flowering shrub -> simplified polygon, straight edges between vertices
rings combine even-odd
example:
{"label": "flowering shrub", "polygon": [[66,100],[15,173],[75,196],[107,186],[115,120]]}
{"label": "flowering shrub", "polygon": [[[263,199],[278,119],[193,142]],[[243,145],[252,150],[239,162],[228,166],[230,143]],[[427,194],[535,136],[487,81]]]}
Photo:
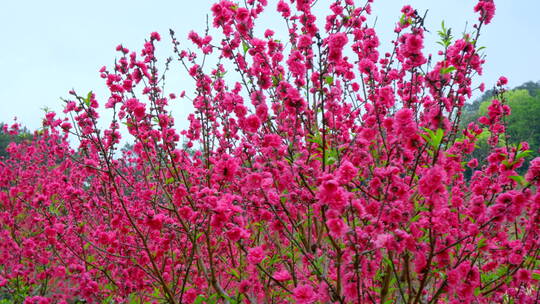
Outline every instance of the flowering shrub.
{"label": "flowering shrub", "polygon": [[[191,99],[195,110],[189,117],[189,129],[177,132],[169,109],[176,104],[176,95],[166,93],[154,49],[161,37],[153,32],[141,52],[131,52],[123,46],[117,47],[120,57],[113,67],[100,70],[111,93],[105,105],[113,117],[108,128],[99,129],[98,101],[93,93],[83,96],[72,91],[63,116],[48,112],[33,142],[10,145],[11,157],[0,162],[0,297],[15,302],[36,303],[68,302],[267,303],[532,303],[538,302],[540,197],[536,190],[540,182],[540,159],[533,160],[525,177],[515,173],[530,152],[526,143],[513,146],[505,139],[505,117],[511,112],[504,99],[505,77],[497,85],[499,93],[484,118],[460,129],[461,108],[472,93],[472,78],[481,72],[484,61],[477,43],[481,28],[492,20],[495,8],[493,1],[480,0],[474,9],[480,16],[472,31],[455,40],[445,28],[439,32],[442,50],[434,57],[423,54],[424,19],[408,5],[395,28],[396,37],[391,53],[380,54],[376,31],[365,22],[371,11],[370,0],[360,7],[351,0],[333,2],[322,28],[316,22],[311,0],[279,1],[276,8],[290,29],[281,42],[271,29],[256,38],[253,28],[267,4],[265,0],[247,0],[244,6],[225,0],[212,5],[213,27],[217,29],[216,37],[192,32],[188,37],[197,49],[185,51],[171,32],[176,57],[196,83],[196,90],[178,97]],[[489,131],[492,152],[483,167],[470,157],[480,134]],[[122,123],[134,141],[132,149],[119,151]],[[207,55],[218,58],[216,66],[208,67]],[[77,137],[79,146],[73,150],[68,139]],[[465,170],[473,170],[470,180],[464,179]]]}

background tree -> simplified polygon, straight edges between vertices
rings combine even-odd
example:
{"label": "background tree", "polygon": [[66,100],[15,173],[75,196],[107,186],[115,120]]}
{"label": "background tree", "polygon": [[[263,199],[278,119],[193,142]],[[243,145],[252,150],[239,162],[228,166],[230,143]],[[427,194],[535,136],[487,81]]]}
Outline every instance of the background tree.
{"label": "background tree", "polygon": [[10,143],[14,142],[16,143],[20,143],[25,140],[31,140],[33,137],[30,131],[25,128],[20,129],[16,132],[9,132],[7,124],[3,123],[0,123],[0,157],[8,157],[9,153],[6,150]]}
{"label": "background tree", "polygon": [[[527,159],[531,159],[540,155],[539,151],[540,147],[540,125],[537,118],[540,117],[540,82],[534,82],[530,81],[518,86],[511,90],[501,92],[500,97],[505,99],[507,104],[511,109],[511,114],[503,120],[507,130],[505,138],[500,141],[499,145],[517,145],[523,142],[527,142],[531,151]],[[487,91],[478,99],[464,107],[462,126],[464,127],[470,123],[487,114],[489,106],[493,98],[497,98],[496,94],[496,90],[492,89]],[[471,157],[478,159],[481,164],[485,164],[489,151],[487,140],[489,137],[485,132],[477,143],[478,147]],[[529,165],[525,164],[518,172],[524,173]]]}

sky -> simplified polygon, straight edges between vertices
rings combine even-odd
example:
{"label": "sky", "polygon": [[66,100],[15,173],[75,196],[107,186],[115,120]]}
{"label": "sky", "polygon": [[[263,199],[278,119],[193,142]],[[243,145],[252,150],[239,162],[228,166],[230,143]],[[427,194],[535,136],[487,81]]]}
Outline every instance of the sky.
{"label": "sky", "polygon": [[[0,122],[12,123],[15,117],[23,125],[31,129],[39,128],[45,109],[61,111],[63,103],[60,98],[68,96],[69,89],[74,89],[82,95],[91,90],[95,92],[100,103],[104,104],[108,96],[105,84],[97,71],[104,65],[111,66],[117,54],[114,48],[120,43],[132,50],[139,50],[151,32],[158,31],[164,38],[158,48],[158,57],[164,59],[172,54],[172,46],[168,37],[169,28],[175,30],[180,41],[184,41],[190,30],[202,32],[206,26],[206,16],[213,1],[209,0],[100,0],[84,1],[62,0],[0,0],[0,7],[0,86]],[[486,47],[487,62],[484,68],[484,74],[478,78],[478,82],[485,82],[487,88],[491,88],[501,75],[508,77],[510,88],[528,81],[540,81],[540,33],[540,0],[495,0],[497,10],[493,22],[484,29],[479,44]],[[427,51],[435,53],[436,32],[442,21],[457,34],[473,24],[477,18],[472,9],[476,1],[470,0],[375,0],[371,22],[375,23],[381,42],[387,46],[393,37],[392,32],[393,26],[400,16],[399,8],[408,3],[421,12],[428,10],[426,25],[432,32],[425,34]],[[182,90],[188,91],[194,87],[182,70],[174,68],[168,76],[169,90],[178,93]],[[178,125],[186,127],[185,118],[191,109],[188,101],[178,101],[171,105],[171,110],[176,114]],[[257,30],[262,33],[267,27],[278,30],[283,26],[282,20],[271,15],[265,15]],[[331,0],[318,0],[316,8],[321,17],[326,13]],[[270,9],[275,9],[278,0],[268,0]]]}

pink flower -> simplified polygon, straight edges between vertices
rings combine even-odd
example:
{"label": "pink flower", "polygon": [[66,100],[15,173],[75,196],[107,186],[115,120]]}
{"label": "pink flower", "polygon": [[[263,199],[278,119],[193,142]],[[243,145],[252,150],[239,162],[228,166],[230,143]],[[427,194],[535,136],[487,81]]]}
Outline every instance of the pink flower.
{"label": "pink flower", "polygon": [[269,38],[274,35],[274,31],[270,30],[271,29],[266,29],[264,35],[265,37]]}
{"label": "pink flower", "polygon": [[259,128],[261,124],[259,117],[256,115],[251,115],[247,117],[245,121],[245,129],[250,132],[255,133]]}
{"label": "pink flower", "polygon": [[446,175],[443,169],[439,166],[435,166],[428,170],[422,177],[419,182],[419,192],[425,196],[429,196],[435,193],[439,193],[444,192],[445,188],[443,184],[446,178]]}
{"label": "pink flower", "polygon": [[513,253],[509,255],[509,262],[514,265],[516,265],[520,264],[522,260],[522,256],[517,254],[513,254]]}
{"label": "pink flower", "polygon": [[525,269],[519,269],[516,274],[516,278],[519,282],[528,283],[531,279],[531,273],[529,270]]}
{"label": "pink flower", "polygon": [[302,35],[298,38],[297,47],[300,49],[306,49],[312,46],[312,37],[308,35]]}
{"label": "pink flower", "polygon": [[239,167],[237,161],[233,159],[228,155],[223,155],[222,159],[217,163],[215,167],[216,177],[219,179],[225,180],[226,181],[232,181],[237,172]]}
{"label": "pink flower", "polygon": [[163,226],[163,223],[165,219],[165,216],[161,214],[156,214],[158,215],[150,216],[149,216],[147,220],[147,224],[151,229],[156,230],[161,230]]}
{"label": "pink flower", "polygon": [[150,36],[151,40],[155,40],[160,41],[161,39],[161,35],[160,37],[159,33],[156,32],[152,32]]}
{"label": "pink flower", "polygon": [[375,240],[374,243],[375,248],[382,248],[387,247],[388,243],[393,239],[392,235],[388,234],[384,233],[386,234],[379,234]]}
{"label": "pink flower", "polygon": [[336,33],[328,37],[328,43],[329,53],[328,57],[331,63],[332,62],[336,62],[340,60],[341,60],[343,48],[347,43],[348,41],[347,35],[344,33]]}
{"label": "pink flower", "polygon": [[412,35],[408,35],[405,43],[405,47],[409,53],[416,53],[420,52],[423,47],[423,40],[421,36],[420,35],[416,35],[410,34]]}
{"label": "pink flower", "polygon": [[370,75],[368,74],[372,73],[375,69],[375,67],[374,63],[370,60],[366,58],[363,58],[359,63],[359,69],[362,73]]}
{"label": "pink flower", "polygon": [[264,137],[263,143],[263,147],[270,147],[277,148],[281,146],[281,144],[282,138],[275,134],[266,134]]}
{"label": "pink flower", "polygon": [[249,237],[249,232],[242,228],[238,227],[234,227],[226,232],[227,237],[233,242],[236,242],[240,240],[240,239],[244,239]]}
{"label": "pink flower", "polygon": [[485,84],[483,83],[481,83],[478,88],[479,88],[480,91],[483,92],[485,91]]}
{"label": "pink flower", "polygon": [[326,221],[326,225],[327,225],[330,232],[334,237],[341,237],[347,232],[348,228],[348,227],[344,221],[340,218],[333,218]]}
{"label": "pink flower", "polygon": [[292,278],[289,272],[288,271],[283,269],[283,270],[278,271],[273,274],[274,279],[275,279],[278,281],[287,281],[291,279]]}
{"label": "pink flower", "polygon": [[345,184],[349,182],[354,178],[355,178],[358,172],[358,170],[350,161],[346,160],[346,162],[345,160],[337,171],[337,175],[340,182],[340,183]]}
{"label": "pink flower", "polygon": [[259,247],[256,247],[248,249],[248,255],[247,257],[249,262],[253,264],[257,264],[261,263],[264,259],[266,257],[263,249],[262,246],[257,246]]}
{"label": "pink flower", "polygon": [[239,292],[241,293],[245,293],[249,291],[252,286],[252,282],[249,281],[251,280],[242,280],[240,283],[239,288]]}
{"label": "pink flower", "polygon": [[245,187],[249,190],[255,190],[260,189],[262,180],[263,178],[262,174],[255,172],[256,173],[252,173],[246,177]]}
{"label": "pink flower", "polygon": [[300,285],[293,290],[293,296],[296,302],[296,303],[303,304],[308,304],[313,303],[316,301],[315,296],[315,294],[312,286],[306,284],[304,285]]}
{"label": "pink flower", "polygon": [[454,269],[450,271],[449,271],[447,275],[447,281],[450,288],[456,288],[458,284],[460,281],[460,275],[458,271],[459,270]]}
{"label": "pink flower", "polygon": [[328,37],[328,45],[330,49],[341,49],[347,44],[348,40],[347,35],[344,33],[335,33],[337,34],[332,34],[332,35]]}
{"label": "pink flower", "polygon": [[476,168],[478,165],[478,161],[475,157],[474,159],[471,159],[467,164],[468,167],[471,168]]}
{"label": "pink flower", "polygon": [[427,261],[425,256],[424,254],[419,252],[420,253],[415,254],[414,262],[415,268],[415,272],[418,273],[422,273],[422,272],[427,265]]}
{"label": "pink flower", "polygon": [[141,103],[139,103],[133,110],[134,116],[135,116],[137,120],[141,120],[144,118],[145,114],[145,105]]}
{"label": "pink flower", "polygon": [[403,108],[396,112],[395,116],[395,120],[399,127],[400,126],[405,126],[411,123],[412,123],[412,121],[413,113],[411,109],[407,108]]}
{"label": "pink flower", "polygon": [[405,5],[401,10],[402,13],[407,16],[410,17],[414,16],[415,12],[415,10],[409,5]]}
{"label": "pink flower", "polygon": [[474,8],[474,11],[480,13],[480,17],[479,20],[481,21],[483,20],[485,24],[489,24],[491,21],[495,13],[495,5],[492,0],[480,0]]}
{"label": "pink flower", "polygon": [[236,19],[239,21],[243,22],[247,22],[249,17],[249,11],[247,8],[243,7],[239,7],[236,11]]}
{"label": "pink flower", "polygon": [[341,209],[345,204],[345,194],[343,189],[339,185],[337,181],[333,180],[329,180],[324,182],[319,189],[317,197],[321,202],[329,205],[334,208]]}
{"label": "pink flower", "polygon": [[291,13],[289,5],[282,0],[280,0],[278,3],[277,7],[277,11],[281,13],[283,17],[287,18],[289,17]]}
{"label": "pink flower", "polygon": [[47,298],[40,296],[31,296],[33,297],[28,297],[24,300],[24,304],[47,304],[51,303],[51,300]]}
{"label": "pink flower", "polygon": [[300,77],[304,77],[304,75],[306,71],[306,67],[303,61],[305,59],[303,55],[297,50],[292,52],[291,53],[287,62],[290,72],[291,70],[292,75],[298,78]]}
{"label": "pink flower", "polygon": [[529,168],[526,174],[525,175],[525,179],[531,183],[532,184],[538,186],[540,186],[540,157],[537,157],[531,161],[530,164]]}
{"label": "pink flower", "polygon": [[[314,0],[279,0],[273,3],[289,25],[286,32],[258,31],[255,21],[264,15],[268,0],[218,0],[212,8],[214,30],[209,29],[203,36],[192,31],[186,40],[197,47],[190,51],[172,35],[174,51],[195,83],[188,99],[195,110],[187,118],[188,127],[175,123],[168,101],[177,97],[164,89],[160,70],[156,70],[155,44],[162,38],[153,32],[138,52],[118,46],[120,58],[109,68],[101,68],[100,75],[109,91],[104,101],[114,121],[98,120],[98,97],[71,95],[75,102],[66,102],[66,115],[45,114],[45,126],[31,138],[9,144],[9,158],[0,157],[0,294],[16,275],[28,288],[28,295],[39,295],[39,286],[50,277],[46,296],[54,303],[76,298],[88,302],[107,296],[120,301],[132,292],[148,298],[149,286],[162,285],[150,271],[156,264],[164,282],[187,287],[181,302],[191,303],[210,296],[219,285],[229,294],[244,294],[246,301],[285,303],[365,303],[378,297],[374,290],[380,286],[380,266],[393,257],[398,271],[409,270],[412,286],[427,279],[418,300],[429,300],[440,288],[442,301],[450,303],[500,303],[503,295],[518,302],[531,302],[538,272],[527,265],[534,256],[540,201],[540,157],[532,161],[525,178],[531,185],[524,188],[509,179],[524,161],[509,166],[517,151],[506,145],[494,146],[505,130],[503,117],[511,112],[506,102],[494,100],[481,120],[489,126],[491,150],[487,159],[470,160],[484,127],[473,121],[465,130],[452,122],[474,90],[484,61],[468,33],[454,41],[428,65],[424,53],[424,29],[414,8],[405,5],[401,22],[396,28],[395,52],[382,54],[376,32],[367,22],[372,0],[358,7],[354,0],[334,1],[324,24],[312,7]],[[419,131],[422,127],[457,135],[434,149],[424,142]],[[495,7],[491,0],[475,1],[482,23],[490,23]],[[508,269],[502,284],[480,281],[500,269]],[[120,133],[126,129],[134,144],[120,153]],[[3,133],[16,135],[21,127],[4,125]],[[28,296],[26,302],[45,304],[48,299]],[[278,284],[285,286],[288,292],[265,292]],[[118,282],[118,288],[103,290],[107,280]],[[477,292],[481,283],[487,283],[490,293]],[[330,162],[322,163],[324,151],[334,156]],[[401,263],[404,251],[408,251],[410,265]],[[324,140],[310,140],[309,135],[321,133]],[[389,283],[396,299],[397,280]],[[498,89],[509,82],[501,76]],[[518,152],[530,149],[524,142]],[[93,267],[84,266],[90,256]],[[450,66],[453,73],[440,73]],[[218,52],[213,59],[203,55]],[[313,262],[322,267],[314,272]],[[107,270],[107,278],[98,269]]]}

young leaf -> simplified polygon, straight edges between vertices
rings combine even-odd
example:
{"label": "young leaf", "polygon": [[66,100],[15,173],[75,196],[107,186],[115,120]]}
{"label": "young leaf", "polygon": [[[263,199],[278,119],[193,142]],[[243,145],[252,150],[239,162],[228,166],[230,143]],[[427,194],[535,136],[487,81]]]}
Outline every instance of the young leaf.
{"label": "young leaf", "polygon": [[440,74],[443,75],[448,74],[456,70],[457,69],[453,66],[448,66],[450,67],[442,68],[440,70]]}
{"label": "young leaf", "polygon": [[242,41],[242,45],[244,54],[245,55],[249,49],[249,46],[246,42]]}

